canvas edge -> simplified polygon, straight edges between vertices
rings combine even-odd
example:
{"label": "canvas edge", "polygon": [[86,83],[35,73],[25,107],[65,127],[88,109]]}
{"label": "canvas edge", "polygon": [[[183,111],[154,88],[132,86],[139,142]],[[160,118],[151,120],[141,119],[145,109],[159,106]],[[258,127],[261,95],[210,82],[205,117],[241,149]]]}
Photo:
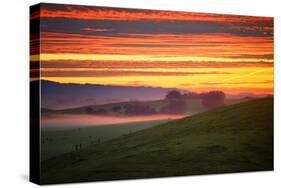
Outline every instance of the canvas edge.
{"label": "canvas edge", "polygon": [[[30,135],[29,148],[30,146],[29,152],[30,156],[29,157],[29,181],[36,184],[41,184],[40,181],[41,178],[40,159],[40,104],[40,62],[32,63],[30,59],[30,78],[29,85],[30,95],[29,93],[30,101],[30,124],[29,131]],[[36,51],[40,52],[40,18],[31,21],[31,14],[37,11],[40,11],[41,4],[36,4],[29,7],[30,15],[30,23],[29,27],[30,39],[30,56],[32,53],[32,49],[36,48]],[[34,47],[31,41],[32,37],[35,33],[38,38],[38,42]]]}

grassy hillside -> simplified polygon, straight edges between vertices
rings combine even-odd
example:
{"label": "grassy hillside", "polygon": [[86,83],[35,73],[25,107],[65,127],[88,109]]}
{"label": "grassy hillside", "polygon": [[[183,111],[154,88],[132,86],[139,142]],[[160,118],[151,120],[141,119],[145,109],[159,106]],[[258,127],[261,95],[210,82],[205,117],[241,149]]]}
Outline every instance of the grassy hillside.
{"label": "grassy hillside", "polygon": [[101,143],[102,142],[115,138],[144,129],[152,127],[170,121],[168,120],[155,120],[151,121],[128,123],[110,125],[106,125],[83,128],[74,128],[66,130],[43,130],[41,129],[41,160],[45,160],[58,155],[68,152],[74,151],[76,145],[80,144],[84,147],[95,144],[99,139]]}
{"label": "grassy hillside", "polygon": [[173,176],[192,175],[215,173],[223,173],[249,171],[269,170],[273,170],[273,98],[266,98],[242,103],[195,115],[194,116],[170,122],[140,131],[97,145],[86,148],[79,152],[74,152],[66,154],[53,158],[42,163],[42,183],[57,183],[83,181],[142,178]]}

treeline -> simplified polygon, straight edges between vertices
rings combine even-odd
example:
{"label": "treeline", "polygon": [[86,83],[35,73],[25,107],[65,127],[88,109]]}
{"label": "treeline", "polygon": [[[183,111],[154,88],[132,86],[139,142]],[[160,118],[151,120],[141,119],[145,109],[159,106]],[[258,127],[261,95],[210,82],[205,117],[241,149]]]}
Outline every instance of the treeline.
{"label": "treeline", "polygon": [[173,90],[173,91],[168,92],[165,98],[165,100],[173,101],[177,101],[175,102],[178,103],[178,101],[183,101],[191,99],[201,99],[202,101],[203,106],[208,109],[216,108],[219,107],[224,106],[226,97],[224,92],[220,91],[212,91],[203,93],[199,93],[191,92],[182,94],[178,91],[177,90]]}
{"label": "treeline", "polygon": [[136,102],[128,103],[124,105],[120,105],[114,106],[110,109],[95,109],[92,107],[88,107],[85,109],[88,114],[97,115],[121,114],[123,115],[134,116],[150,115],[161,114],[185,114],[186,110],[189,106],[189,100],[196,99],[201,100],[202,105],[208,110],[219,107],[224,106],[225,96],[224,92],[220,91],[212,91],[204,93],[198,93],[192,92],[186,93],[182,93],[176,90],[171,90],[173,91],[168,92],[163,100],[164,104],[160,109],[156,109],[153,105],[148,104],[144,104],[140,102]]}

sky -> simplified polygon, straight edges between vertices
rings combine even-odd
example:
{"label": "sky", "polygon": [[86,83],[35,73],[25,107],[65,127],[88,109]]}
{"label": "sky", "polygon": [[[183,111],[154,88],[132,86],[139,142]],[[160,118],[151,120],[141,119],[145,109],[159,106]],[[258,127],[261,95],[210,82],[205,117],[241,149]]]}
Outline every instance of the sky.
{"label": "sky", "polygon": [[[175,88],[197,92],[204,92],[212,90],[221,90],[228,94],[248,93],[265,94],[273,94],[273,18],[266,17],[241,16],[165,11],[79,6],[48,4],[42,4],[40,11],[31,13],[31,23],[40,19],[40,40],[35,35],[31,35],[31,66],[40,63],[41,67],[41,79],[63,83],[96,84],[126,86],[145,86],[169,88]],[[40,42],[40,51],[35,46]]]}

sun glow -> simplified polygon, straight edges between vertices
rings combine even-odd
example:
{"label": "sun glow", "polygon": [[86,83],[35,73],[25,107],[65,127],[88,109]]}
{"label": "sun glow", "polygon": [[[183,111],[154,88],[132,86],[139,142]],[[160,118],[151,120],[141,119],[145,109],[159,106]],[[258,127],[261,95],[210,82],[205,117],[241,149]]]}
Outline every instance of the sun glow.
{"label": "sun glow", "polygon": [[[128,11],[124,9],[114,9],[108,8],[104,9],[85,7],[87,11],[67,7],[57,10],[50,9],[46,7],[41,9],[40,13],[34,13],[31,17],[31,21],[43,16],[42,26],[39,41],[35,34],[31,36],[31,54],[30,58],[32,67],[40,67],[35,65],[40,62],[41,79],[67,83],[115,85],[130,86],[144,86],[170,88],[177,88],[185,90],[201,92],[212,90],[221,90],[228,93],[235,93],[248,92],[273,94],[273,18],[222,15],[164,11],[152,11],[148,12],[143,10]],[[31,73],[35,75],[39,72],[39,68],[34,68]],[[40,53],[35,49],[40,40]],[[78,24],[69,24],[74,22]]]}

